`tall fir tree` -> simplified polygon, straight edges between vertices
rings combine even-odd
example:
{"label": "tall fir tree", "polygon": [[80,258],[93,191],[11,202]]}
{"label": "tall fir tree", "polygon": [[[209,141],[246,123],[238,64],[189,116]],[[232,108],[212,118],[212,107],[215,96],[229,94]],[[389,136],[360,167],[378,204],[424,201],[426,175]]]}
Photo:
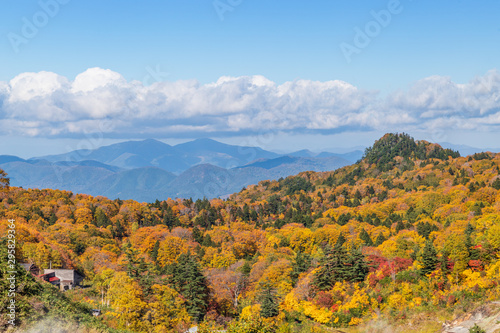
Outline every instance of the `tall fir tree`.
{"label": "tall fir tree", "polygon": [[439,259],[439,266],[444,276],[450,272],[450,270],[448,266],[449,254],[446,250],[443,249],[441,253],[441,255]]}
{"label": "tall fir tree", "polygon": [[437,253],[432,242],[432,240],[427,240],[422,252],[422,262],[423,266],[421,269],[421,273],[422,275],[426,275],[430,273],[435,270],[438,263]]}
{"label": "tall fir tree", "polygon": [[192,234],[193,238],[197,243],[202,244],[204,239],[204,236],[202,231],[196,226],[193,229]]}
{"label": "tall fir tree", "polygon": [[313,280],[312,282],[316,289],[321,290],[330,290],[336,282],[341,281],[352,281],[359,282],[363,281],[368,273],[369,269],[364,256],[359,249],[355,249],[348,253],[343,245],[345,242],[345,237],[341,234],[333,248],[329,247],[327,248],[325,256],[322,261],[320,267],[313,276]]}
{"label": "tall fir tree", "polygon": [[340,233],[340,234],[336,242],[335,247],[337,248],[341,248],[346,241],[346,239],[343,233]]}
{"label": "tall fir tree", "polygon": [[374,245],[377,246],[378,246],[385,242],[386,240],[386,239],[383,235],[382,233],[378,233],[380,234],[378,235]]}
{"label": "tall fir tree", "polygon": [[474,232],[474,228],[469,222],[464,232],[465,234],[465,245],[469,254],[469,259],[472,260],[478,260],[479,258],[479,252],[478,250],[474,248],[474,245],[472,241],[472,233]]}
{"label": "tall fir tree", "polygon": [[160,245],[159,241],[157,240],[155,243],[151,252],[151,258],[153,261],[153,262],[157,263],[158,253]]}
{"label": "tall fir tree", "polygon": [[250,262],[246,260],[240,270],[244,277],[249,277],[251,272],[252,266]]}
{"label": "tall fir tree", "polygon": [[279,313],[279,307],[277,299],[275,292],[271,286],[271,285],[267,284],[264,288],[260,296],[261,307],[261,311],[260,313],[263,318],[269,318],[277,316]]}
{"label": "tall fir tree", "polygon": [[95,212],[95,223],[97,227],[104,227],[104,228],[111,224],[110,220],[109,219],[105,213],[101,208],[97,208]]}
{"label": "tall fir tree", "polygon": [[167,226],[170,229],[178,225],[178,218],[175,214],[171,207],[167,204],[165,204],[162,210],[163,210],[163,224]]}
{"label": "tall fir tree", "polygon": [[344,279],[349,281],[360,282],[364,281],[369,272],[369,268],[364,256],[360,249],[353,249],[349,254],[347,264],[346,275]]}
{"label": "tall fir tree", "polygon": [[363,228],[360,234],[360,238],[365,244],[365,245],[369,246],[373,246],[374,245],[372,240],[367,231]]}
{"label": "tall fir tree", "polygon": [[58,219],[55,213],[53,212],[52,212],[50,217],[49,218],[48,222],[50,226],[51,225],[54,225],[56,223]]}
{"label": "tall fir tree", "polygon": [[295,286],[296,281],[297,283],[298,278],[301,273],[305,272],[311,267],[312,259],[308,254],[298,251],[292,263],[292,270],[291,274],[292,282]]}
{"label": "tall fir tree", "polygon": [[182,295],[186,301],[186,308],[191,317],[197,321],[201,321],[205,315],[208,304],[209,290],[207,281],[198,263],[190,253],[189,251],[187,254],[181,254],[178,259],[178,261],[170,266],[169,282],[170,282],[174,289]]}
{"label": "tall fir tree", "polygon": [[153,278],[157,273],[152,265],[148,264],[140,254],[138,250],[133,247],[129,241],[122,247],[126,257],[126,267],[127,275],[133,279],[137,281],[142,288],[145,295],[149,295],[152,292]]}

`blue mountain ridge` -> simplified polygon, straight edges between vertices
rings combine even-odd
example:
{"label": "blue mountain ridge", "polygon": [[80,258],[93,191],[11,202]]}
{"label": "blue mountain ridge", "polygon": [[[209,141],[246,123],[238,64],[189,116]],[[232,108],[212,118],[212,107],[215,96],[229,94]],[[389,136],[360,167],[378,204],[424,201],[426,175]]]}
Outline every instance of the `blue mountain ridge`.
{"label": "blue mountain ridge", "polygon": [[94,195],[102,195],[113,199],[117,198],[151,202],[157,199],[163,200],[172,197],[212,198],[224,196],[240,190],[242,187],[257,183],[262,180],[271,180],[296,174],[303,171],[326,171],[335,169],[356,162],[336,155],[349,155],[343,154],[302,152],[293,157],[294,153],[282,155],[256,147],[230,145],[210,139],[200,139],[172,146],[157,140],[149,139],[140,141],[128,141],[101,147],[91,150],[76,150],[64,154],[44,156],[25,159],[8,155],[0,155],[0,167],[7,172],[11,180],[11,185],[27,188],[46,188],[66,190]]}

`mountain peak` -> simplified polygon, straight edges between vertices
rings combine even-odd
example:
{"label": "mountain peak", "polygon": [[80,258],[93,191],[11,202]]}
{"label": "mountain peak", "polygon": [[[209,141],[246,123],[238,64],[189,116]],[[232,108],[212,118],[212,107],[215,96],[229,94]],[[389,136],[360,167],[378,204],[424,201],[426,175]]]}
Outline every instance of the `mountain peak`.
{"label": "mountain peak", "polygon": [[315,157],[317,154],[307,149],[304,149],[297,151],[287,154],[287,155],[297,157]]}
{"label": "mountain peak", "polygon": [[221,142],[208,138],[199,138],[192,141],[197,142],[201,142],[212,143],[217,142],[215,143],[219,143]]}
{"label": "mountain peak", "polygon": [[150,138],[146,139],[145,139],[139,142],[151,144],[152,143],[159,144],[157,143],[162,144],[166,144],[163,142],[155,139]]}
{"label": "mountain peak", "polygon": [[386,169],[391,167],[393,163],[393,159],[398,156],[400,157],[418,159],[422,160],[432,158],[444,160],[450,156],[454,158],[461,156],[457,151],[442,148],[439,144],[433,143],[423,140],[418,141],[413,139],[411,136],[405,133],[388,133],[374,143],[372,147],[366,149],[363,158],[364,161],[371,164],[376,164],[378,168]]}
{"label": "mountain peak", "polygon": [[187,142],[176,145],[175,147],[182,150],[195,150],[216,149],[220,149],[224,147],[231,147],[231,146],[209,138],[199,138],[192,141]]}

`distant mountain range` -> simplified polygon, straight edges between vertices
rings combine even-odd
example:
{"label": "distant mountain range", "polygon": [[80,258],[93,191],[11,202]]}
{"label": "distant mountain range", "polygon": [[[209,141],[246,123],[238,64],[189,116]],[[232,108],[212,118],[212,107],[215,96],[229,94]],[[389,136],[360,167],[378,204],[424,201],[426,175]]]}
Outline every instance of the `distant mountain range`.
{"label": "distant mountain range", "polygon": [[151,202],[157,199],[181,197],[203,198],[224,197],[246,186],[264,180],[271,180],[296,174],[303,171],[329,171],[351,164],[360,159],[363,153],[361,150],[339,154],[327,152],[315,153],[308,150],[303,150],[287,154],[279,154],[256,147],[228,145],[211,139],[200,139],[178,145],[172,146],[156,140],[149,139],[141,141],[129,141],[101,147],[94,150],[76,150],[65,154],[44,156],[27,159],[23,159],[16,156],[0,155],[0,168],[8,173],[12,185],[27,188],[43,188],[60,189],[112,198],[131,199]]}
{"label": "distant mountain range", "polygon": [[[296,174],[303,171],[330,171],[354,163],[363,156],[362,150],[341,153],[325,152],[316,153],[309,150],[301,150],[286,154],[280,154],[255,147],[230,145],[209,139],[199,139],[189,142],[172,146],[156,140],[149,139],[141,141],[129,141],[105,146],[92,150],[76,150],[65,154],[44,156],[25,159],[16,156],[0,155],[0,168],[8,173],[12,185],[27,188],[41,188],[62,189],[80,193],[105,196],[111,198],[131,199],[150,202],[159,199],[181,197],[203,198],[224,197],[248,185],[257,183],[262,180],[271,180]],[[459,150],[463,156],[486,150],[467,146],[442,143],[443,147]],[[497,153],[500,149],[486,149]]]}
{"label": "distant mountain range", "polygon": [[474,153],[485,152],[487,151],[496,153],[500,152],[500,148],[481,148],[473,147],[466,145],[458,145],[446,142],[440,143],[440,145],[444,148],[448,148],[454,150],[459,151],[462,156],[466,156],[474,154]]}
{"label": "distant mountain range", "polygon": [[225,168],[237,166],[251,162],[256,159],[276,158],[280,155],[257,147],[249,147],[228,145],[209,139],[199,139],[174,146],[152,139],[141,141],[129,141],[102,147],[94,150],[76,150],[65,154],[37,157],[50,162],[67,161],[77,162],[87,160],[94,160],[106,164],[126,169],[146,167],[157,167],[173,173],[180,173],[195,165],[206,163]]}

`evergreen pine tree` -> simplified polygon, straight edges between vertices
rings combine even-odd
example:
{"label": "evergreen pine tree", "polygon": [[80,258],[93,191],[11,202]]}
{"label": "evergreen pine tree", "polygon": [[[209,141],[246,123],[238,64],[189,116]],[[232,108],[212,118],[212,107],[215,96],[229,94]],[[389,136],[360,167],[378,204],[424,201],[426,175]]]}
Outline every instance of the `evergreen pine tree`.
{"label": "evergreen pine tree", "polygon": [[313,285],[319,290],[328,290],[338,281],[342,280],[345,275],[345,264],[348,260],[346,251],[342,246],[345,240],[342,234],[341,234],[333,249],[328,246],[325,253],[325,256],[322,261],[320,267],[313,277]]}
{"label": "evergreen pine tree", "polygon": [[465,245],[469,253],[469,259],[472,260],[478,260],[479,258],[479,251],[473,247],[474,245],[472,242],[471,236],[474,231],[474,227],[469,222],[465,230]]}
{"label": "evergreen pine tree", "polygon": [[130,242],[126,242],[123,247],[123,250],[126,256],[126,269],[128,276],[134,279],[138,279],[141,273],[145,271],[145,264],[144,259],[139,257],[139,252],[137,249],[133,248]]}
{"label": "evergreen pine tree", "polygon": [[186,308],[191,317],[198,321],[202,320],[206,311],[208,304],[209,290],[207,281],[194,257],[189,252],[186,254],[181,254],[179,257],[177,262],[171,265],[170,270],[170,282],[174,289],[182,295],[186,301]]}
{"label": "evergreen pine tree", "polygon": [[336,278],[334,274],[341,268],[342,264],[340,258],[344,253],[337,253],[335,250],[328,246],[325,252],[325,257],[324,257],[318,270],[314,274],[312,283],[316,289],[321,290],[329,290],[335,284]]}
{"label": "evergreen pine tree", "polygon": [[122,225],[119,220],[117,220],[116,225],[116,235],[118,238],[122,238],[125,234],[125,229]]}
{"label": "evergreen pine tree", "polygon": [[396,227],[396,233],[398,233],[400,231],[405,229],[405,225],[402,221],[398,221]]}
{"label": "evergreen pine tree", "polygon": [[170,206],[166,205],[165,205],[163,213],[163,224],[167,226],[170,229],[178,224],[178,219]]}
{"label": "evergreen pine tree", "polygon": [[328,248],[319,268],[314,275],[312,283],[317,290],[330,290],[336,282],[341,281],[352,281],[359,282],[363,281],[368,273],[369,269],[364,256],[359,250],[354,250],[348,253],[342,245],[343,241],[339,236],[340,241],[337,242],[333,249],[332,248]]}
{"label": "evergreen pine tree", "polygon": [[159,246],[159,242],[158,239],[155,243],[153,248],[151,252],[151,258],[155,263],[157,262]]}
{"label": "evergreen pine tree", "polygon": [[311,257],[307,254],[303,253],[299,251],[296,255],[294,260],[292,263],[292,270],[291,274],[292,282],[294,286],[297,281],[300,274],[306,271],[310,268],[312,262]]}
{"label": "evergreen pine tree", "polygon": [[366,230],[363,228],[360,234],[360,239],[364,241],[365,245],[369,246],[373,246],[374,245],[372,240]]}
{"label": "evergreen pine tree", "polygon": [[379,234],[375,242],[375,246],[379,246],[380,245],[387,240],[386,239],[383,235],[384,234],[380,233]]}
{"label": "evergreen pine tree", "polygon": [[443,250],[439,259],[439,266],[444,275],[449,273],[448,262],[449,253],[444,250]]}
{"label": "evergreen pine tree", "polygon": [[197,243],[202,244],[203,242],[203,234],[196,225],[193,229],[192,234],[193,238]]}
{"label": "evergreen pine tree", "polygon": [[198,259],[198,260],[202,260],[206,253],[206,251],[203,247],[198,244],[197,244],[195,248],[195,252]]}
{"label": "evergreen pine tree", "polygon": [[53,211],[48,221],[49,225],[54,225],[56,223],[58,219],[55,213]]}
{"label": "evergreen pine tree", "polygon": [[279,312],[278,304],[275,293],[270,285],[266,285],[262,292],[260,297],[261,305],[261,311],[260,313],[263,318],[268,318],[278,316]]}
{"label": "evergreen pine tree", "polygon": [[491,185],[491,187],[492,187],[496,190],[500,190],[500,178],[496,178],[498,179],[495,179]]}
{"label": "evergreen pine tree", "polygon": [[410,254],[410,258],[414,261],[416,261],[418,259],[421,248],[419,248],[421,247],[417,244],[416,243],[412,249],[412,253]]}
{"label": "evergreen pine tree", "polygon": [[95,216],[96,226],[99,227],[106,227],[110,224],[111,224],[110,220],[101,208],[97,208],[95,211]]}
{"label": "evergreen pine tree", "polygon": [[430,273],[436,269],[436,266],[438,262],[437,253],[433,245],[432,240],[427,240],[422,253],[422,262],[423,266],[421,269],[421,273],[422,275],[426,275]]}
{"label": "evergreen pine tree", "polygon": [[139,251],[137,249],[133,248],[130,242],[128,242],[124,245],[123,249],[126,256],[126,269],[128,276],[132,278],[137,281],[142,288],[145,295],[149,295],[152,289],[153,282],[153,278],[156,274],[154,267],[153,267],[145,262],[144,258],[140,257]]}
{"label": "evergreen pine tree", "polygon": [[357,282],[361,282],[365,279],[369,272],[369,267],[365,260],[365,257],[359,249],[355,249],[351,251],[348,257],[346,273],[345,280]]}
{"label": "evergreen pine tree", "polygon": [[340,234],[336,242],[335,247],[335,248],[339,248],[342,247],[346,240],[346,239],[343,233],[340,233]]}
{"label": "evergreen pine tree", "polygon": [[218,245],[214,242],[213,242],[209,234],[207,234],[204,238],[202,244],[200,244],[204,247],[215,247]]}
{"label": "evergreen pine tree", "polygon": [[249,261],[245,261],[245,262],[241,268],[241,273],[242,271],[243,276],[248,277],[249,277],[252,267]]}

